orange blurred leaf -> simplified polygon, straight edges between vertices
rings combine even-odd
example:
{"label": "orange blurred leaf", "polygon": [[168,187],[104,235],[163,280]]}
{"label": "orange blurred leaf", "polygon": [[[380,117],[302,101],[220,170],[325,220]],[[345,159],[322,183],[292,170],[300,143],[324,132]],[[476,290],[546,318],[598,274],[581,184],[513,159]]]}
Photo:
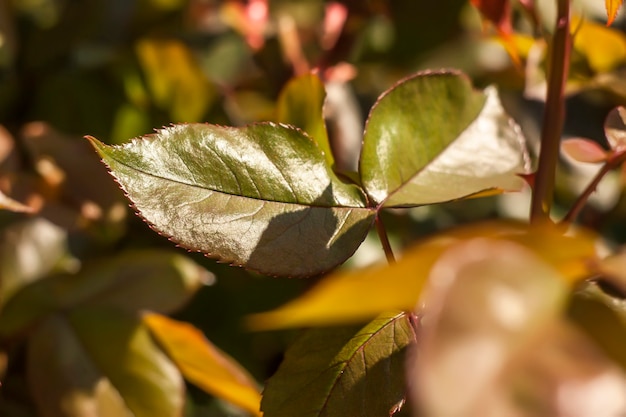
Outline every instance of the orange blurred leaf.
{"label": "orange blurred leaf", "polygon": [[256,416],[261,416],[260,407],[261,396],[254,380],[237,362],[212,344],[206,339],[201,331],[189,324],[173,320],[161,315],[152,313],[143,315],[143,320],[160,343],[187,380],[210,394],[236,405]]}
{"label": "orange blurred leaf", "polygon": [[610,26],[613,22],[616,17],[619,10],[623,2],[623,0],[605,0],[605,2],[607,13],[607,26]]}

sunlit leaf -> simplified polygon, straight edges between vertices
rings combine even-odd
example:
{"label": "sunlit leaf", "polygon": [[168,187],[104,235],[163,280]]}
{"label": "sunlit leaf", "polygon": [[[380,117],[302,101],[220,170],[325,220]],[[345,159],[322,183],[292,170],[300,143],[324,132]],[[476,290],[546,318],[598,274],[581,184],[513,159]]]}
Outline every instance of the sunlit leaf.
{"label": "sunlit leaf", "polygon": [[0,324],[0,337],[9,337],[24,330],[45,315],[54,311],[69,310],[82,306],[99,306],[136,313],[141,310],[151,310],[161,312],[169,312],[179,307],[193,295],[199,286],[212,279],[211,274],[182,255],[161,251],[145,251],[143,252],[131,252],[106,261],[89,266],[77,274],[62,274],[38,281],[24,288],[8,301],[2,313]]}
{"label": "sunlit leaf", "polygon": [[623,0],[605,0],[605,4],[607,13],[607,26],[612,24],[617,15],[620,8],[623,3]]}
{"label": "sunlit leaf", "polygon": [[111,147],[90,139],[139,212],[156,230],[186,248],[202,252],[221,261],[243,266],[269,275],[310,276],[326,271],[346,260],[362,242],[373,221],[374,210],[366,207],[366,200],[358,186],[345,184],[337,178],[327,165],[323,154],[311,139],[298,130],[282,125],[258,124],[240,128],[231,128],[205,124],[176,125],[160,131],[155,136],[136,139],[127,145]]}
{"label": "sunlit leaf", "polygon": [[324,101],[326,95],[324,85],[316,74],[306,74],[289,81],[282,91],[277,103],[277,121],[283,123],[295,126],[307,132],[324,153],[328,165],[332,166],[334,162],[333,153],[329,142],[322,110],[323,109]]}
{"label": "sunlit leaf", "polygon": [[142,319],[187,380],[214,396],[230,402],[255,415],[260,415],[260,406],[261,396],[257,385],[253,379],[237,362],[206,339],[201,331],[189,324],[173,320],[157,314],[146,314]]}
{"label": "sunlit leaf", "polygon": [[[626,388],[626,375],[601,355],[580,332],[562,321],[560,314],[566,301],[568,289],[556,270],[530,251],[515,243],[477,239],[456,246],[444,253],[434,266],[419,306],[425,315],[420,331],[419,351],[410,368],[413,399],[418,401],[426,415],[478,417],[488,415],[548,415],[556,417],[602,415],[619,415],[625,411],[626,403],[623,393]],[[603,401],[597,402],[598,380],[602,380]],[[449,392],[455,392],[454,401],[450,401]]]}
{"label": "sunlit leaf", "polygon": [[175,40],[143,39],[137,43],[136,48],[138,57],[146,76],[155,104],[161,108],[168,110],[174,122],[194,122],[201,121],[215,97],[214,87],[210,84],[191,52],[183,43]]}
{"label": "sunlit leaf", "polygon": [[606,27],[600,24],[594,22],[573,17],[571,24],[573,32],[573,46],[574,50],[582,54],[591,69],[595,73],[604,73],[612,71],[620,65],[626,63],[626,36],[620,31]]}
{"label": "sunlit leaf", "polygon": [[548,226],[533,228],[513,223],[496,222],[496,223],[479,224],[442,233],[424,241],[407,250],[395,264],[384,266],[374,266],[364,270],[341,272],[327,277],[305,294],[275,310],[254,315],[248,318],[249,327],[259,330],[306,326],[315,326],[357,322],[369,319],[384,311],[397,310],[413,310],[434,264],[444,251],[461,242],[477,238],[487,238],[515,242],[529,249],[560,272],[560,277],[570,284],[589,275],[589,260],[595,258],[595,236],[580,230],[565,238],[562,232]]}
{"label": "sunlit leaf", "polygon": [[38,325],[28,342],[28,376],[35,401],[42,416],[47,417],[58,417],[96,415],[103,417],[177,417],[181,415],[184,401],[184,383],[176,368],[156,345],[137,316],[109,309],[80,308],[68,313],[51,315]]}
{"label": "sunlit leaf", "polygon": [[561,146],[563,151],[569,156],[575,160],[580,162],[595,163],[605,161],[608,156],[608,152],[603,149],[597,142],[588,139],[578,138],[563,140]]}
{"label": "sunlit leaf", "polygon": [[302,334],[286,352],[285,358],[277,372],[268,382],[263,394],[262,407],[265,417],[332,417],[349,416],[374,417],[391,415],[392,408],[403,399],[405,392],[404,368],[406,348],[416,339],[407,315],[403,313],[383,315],[362,328],[338,328],[309,330]]}
{"label": "sunlit leaf", "polygon": [[612,149],[618,151],[626,150],[626,108],[620,106],[611,110],[607,116],[604,125],[605,135]]}
{"label": "sunlit leaf", "polygon": [[467,77],[455,72],[419,73],[403,81],[384,94],[372,109],[367,123],[360,165],[362,182],[369,195],[377,202],[386,207],[401,206],[413,206],[443,202],[470,196],[486,191],[520,190],[524,183],[518,175],[529,171],[524,141],[519,129],[503,110],[495,89],[489,89],[486,96],[473,89]]}

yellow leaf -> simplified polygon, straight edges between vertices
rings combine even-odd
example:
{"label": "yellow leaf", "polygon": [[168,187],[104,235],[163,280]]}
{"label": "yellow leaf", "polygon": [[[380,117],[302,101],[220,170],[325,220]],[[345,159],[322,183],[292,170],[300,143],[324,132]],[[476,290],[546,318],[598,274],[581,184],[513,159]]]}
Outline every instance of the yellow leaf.
{"label": "yellow leaf", "polygon": [[571,25],[573,32],[573,46],[575,50],[585,57],[590,68],[596,73],[605,73],[611,71],[621,64],[626,63],[626,36],[622,33],[618,31],[593,22],[582,20],[573,16]]}
{"label": "yellow leaf", "polygon": [[610,26],[616,17],[619,10],[623,2],[623,0],[605,0],[605,2],[607,13],[608,20],[607,21],[607,26]]}
{"label": "yellow leaf", "polygon": [[260,409],[261,396],[254,380],[236,361],[210,343],[198,329],[189,324],[173,320],[158,314],[149,313],[143,316],[144,322],[187,380],[214,396],[227,401],[249,412],[255,416],[262,416]]}
{"label": "yellow leaf", "polygon": [[303,296],[290,302],[275,310],[254,315],[248,318],[247,323],[254,331],[304,326],[317,326],[343,324],[368,320],[384,311],[397,310],[413,311],[428,278],[432,267],[444,251],[461,242],[477,238],[484,238],[514,242],[527,248],[560,273],[561,277],[569,284],[586,277],[589,272],[589,260],[595,258],[595,235],[582,231],[578,231],[567,237],[553,225],[531,227],[517,223],[500,221],[469,226],[442,233],[418,244],[406,252],[395,264],[372,267],[366,270],[342,272],[328,276]]}

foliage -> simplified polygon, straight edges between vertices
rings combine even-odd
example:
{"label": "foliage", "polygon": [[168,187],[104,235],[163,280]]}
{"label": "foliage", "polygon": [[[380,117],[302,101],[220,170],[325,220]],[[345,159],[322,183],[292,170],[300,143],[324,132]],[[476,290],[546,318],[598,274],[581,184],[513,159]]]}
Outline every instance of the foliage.
{"label": "foliage", "polygon": [[[444,9],[428,2],[155,1],[0,2],[0,415],[23,416],[362,416],[617,416],[626,413],[626,287],[623,220],[626,113],[621,65],[626,61],[626,35],[611,27],[622,1],[606,1],[606,27],[563,0],[557,0],[556,17],[533,1],[486,0],[456,1]],[[578,105],[601,110],[599,116],[564,117]],[[595,202],[611,179],[614,186],[612,204]],[[530,98],[542,105],[543,122],[533,122]]]}

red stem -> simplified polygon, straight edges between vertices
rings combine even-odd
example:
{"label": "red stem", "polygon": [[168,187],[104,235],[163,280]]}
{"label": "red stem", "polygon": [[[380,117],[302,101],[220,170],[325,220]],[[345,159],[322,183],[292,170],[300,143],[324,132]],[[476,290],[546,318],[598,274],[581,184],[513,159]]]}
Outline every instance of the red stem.
{"label": "red stem", "polygon": [[564,95],[569,66],[571,39],[569,24],[570,5],[568,0],[558,0],[556,28],[554,33],[549,64],[548,89],[541,138],[541,145],[538,168],[535,179],[535,183],[532,194],[530,217],[531,223],[548,219],[552,203],[556,169],[559,153],[559,147],[565,113],[565,99]]}

